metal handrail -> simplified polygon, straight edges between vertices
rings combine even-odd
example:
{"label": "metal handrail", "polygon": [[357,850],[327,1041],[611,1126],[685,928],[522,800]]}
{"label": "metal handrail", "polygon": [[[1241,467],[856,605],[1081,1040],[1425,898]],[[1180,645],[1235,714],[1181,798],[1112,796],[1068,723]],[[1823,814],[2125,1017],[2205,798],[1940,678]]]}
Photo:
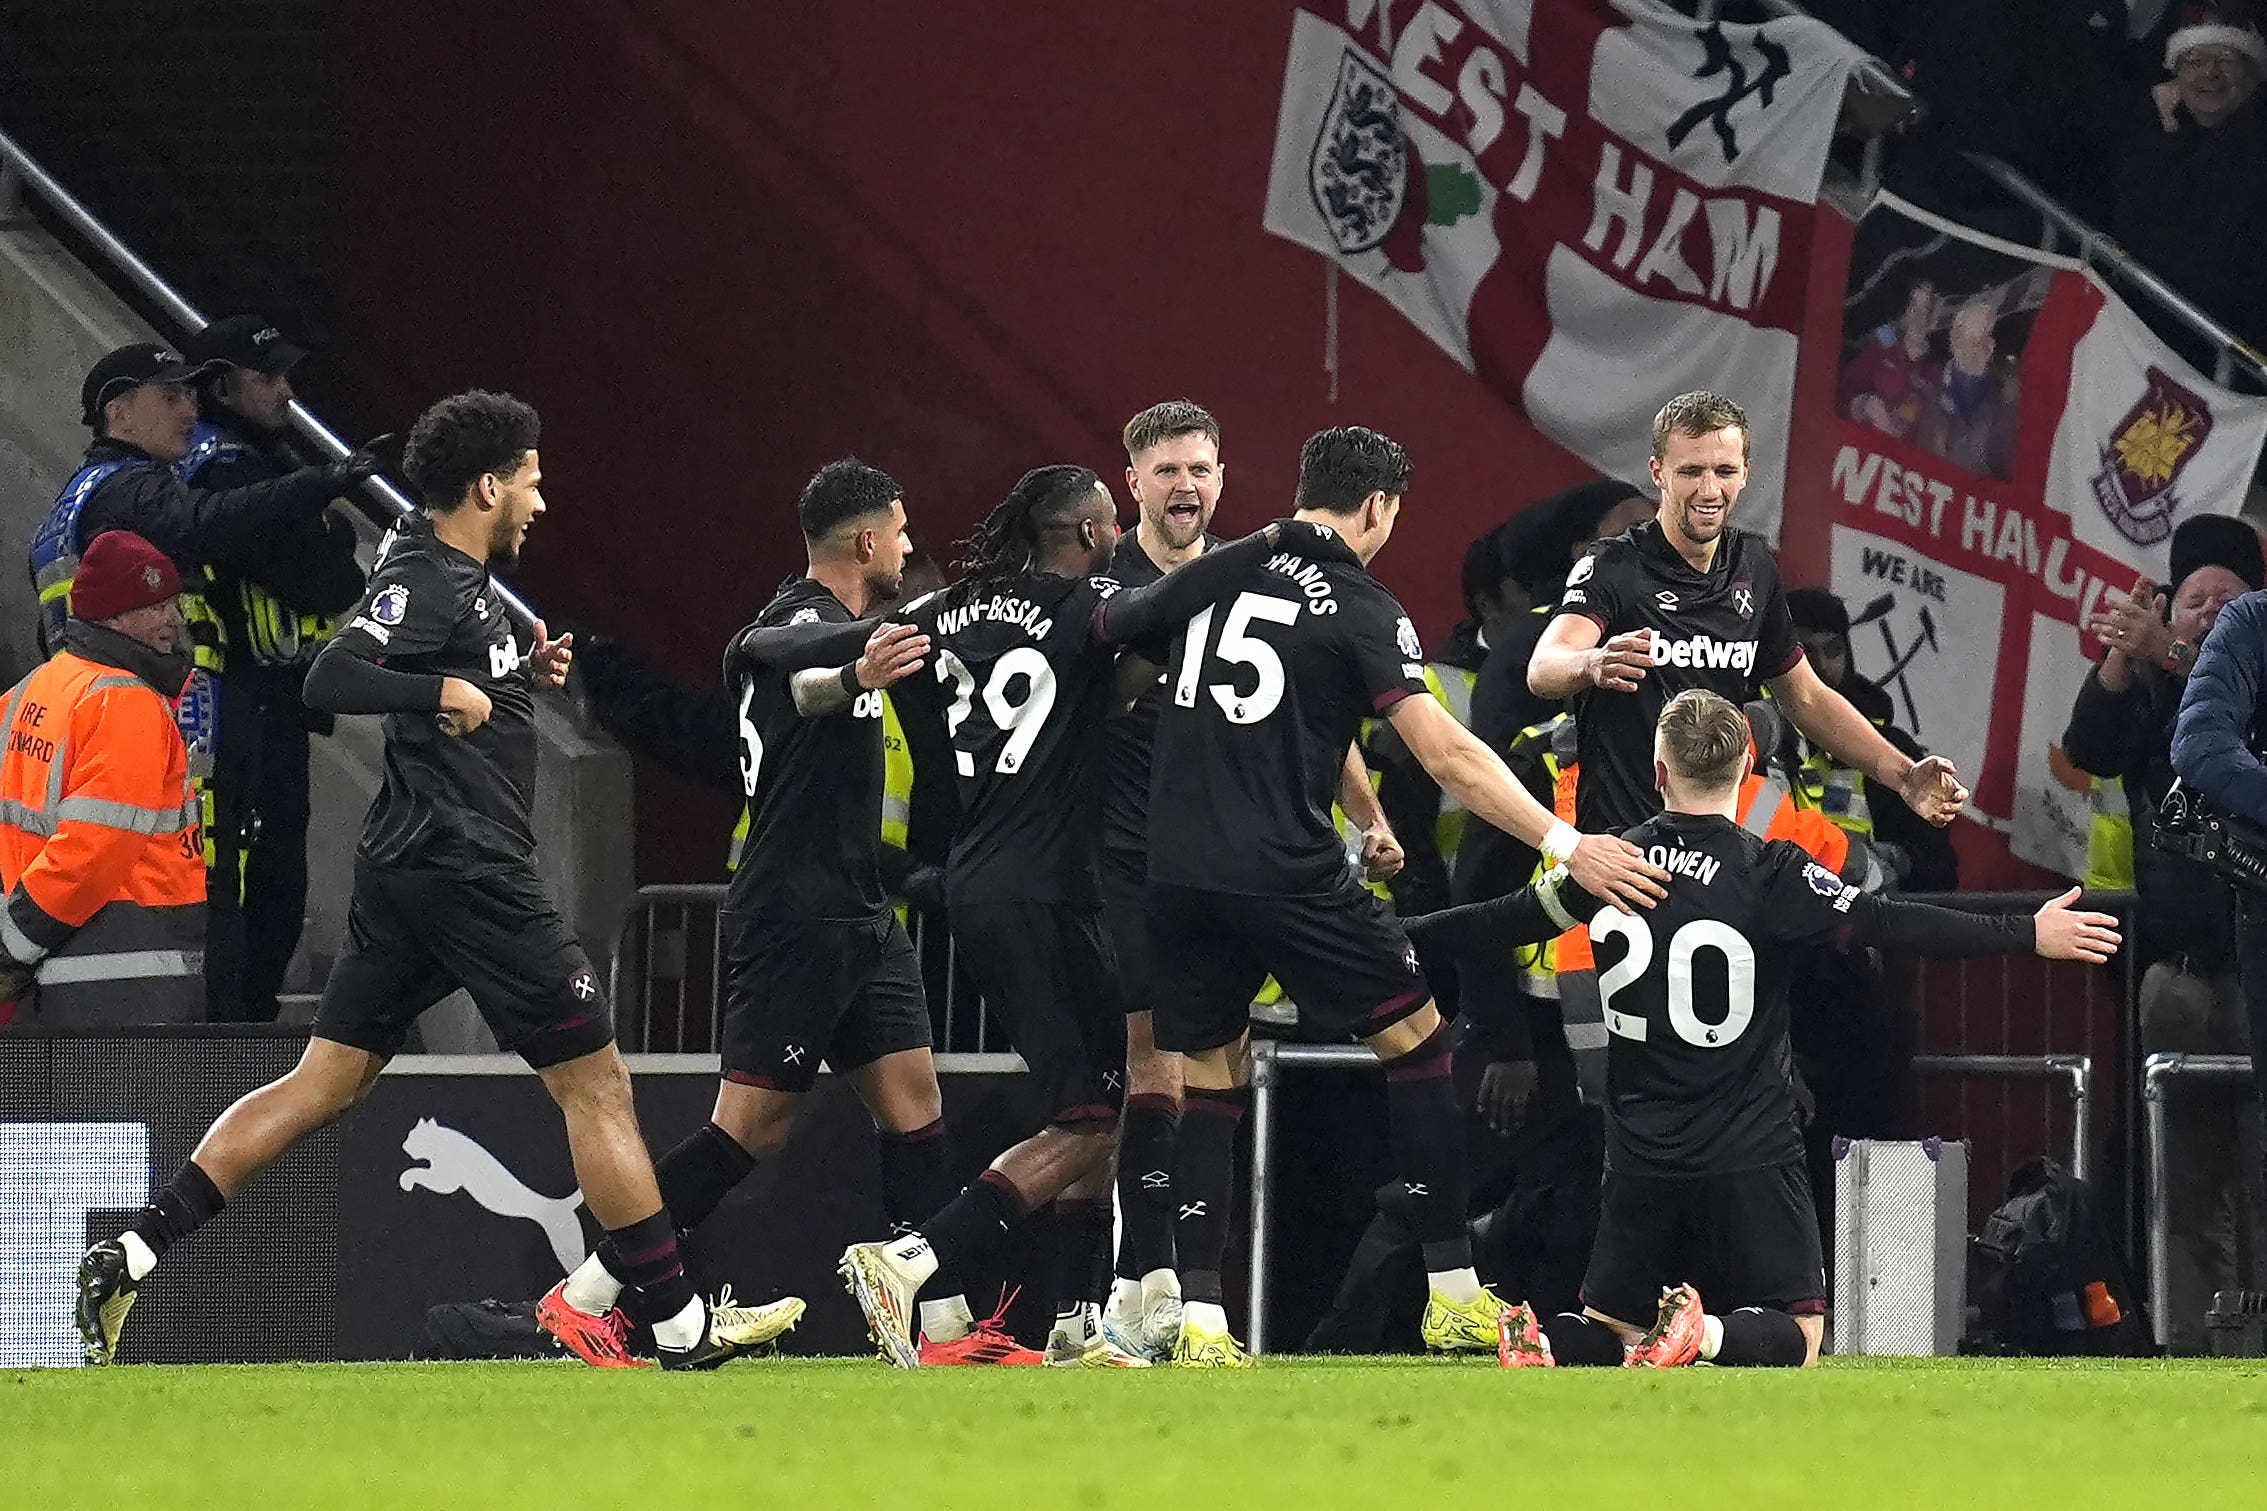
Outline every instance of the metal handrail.
{"label": "metal handrail", "polygon": [[2220,348],[2214,379],[2225,386],[2239,361],[2255,377],[2267,382],[2267,355],[2238,336],[2134,257],[2106,233],[2074,214],[2010,165],[1987,154],[1968,152],[1962,154],[1971,164],[2077,244],[2079,261],[2130,284],[2194,331]]}
{"label": "metal handrail", "polygon": [[[183,338],[210,323],[205,315],[176,290],[6,132],[0,130],[0,207],[12,200],[11,188],[28,188],[93,248],[110,266],[172,321]],[[378,475],[368,480],[361,495],[349,497],[377,527],[388,528],[418,514],[418,506],[388,479]],[[349,456],[353,448],[296,398],[287,408],[291,428],[326,460],[333,461]],[[532,610],[510,587],[494,582],[492,588],[511,610],[530,622],[536,618]]]}

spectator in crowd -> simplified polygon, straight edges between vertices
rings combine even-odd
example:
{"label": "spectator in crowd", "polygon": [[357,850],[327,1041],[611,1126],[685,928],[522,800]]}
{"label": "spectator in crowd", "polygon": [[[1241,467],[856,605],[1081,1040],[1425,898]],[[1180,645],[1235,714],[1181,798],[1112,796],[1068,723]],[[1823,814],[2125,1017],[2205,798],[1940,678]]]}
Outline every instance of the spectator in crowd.
{"label": "spectator in crowd", "polygon": [[[1796,752],[1806,805],[1821,809],[1836,824],[1875,843],[1875,849],[1895,867],[1899,885],[1914,892],[1954,891],[1958,884],[1957,857],[1947,833],[1914,814],[1899,794],[1803,742]],[[1839,596],[1824,588],[1797,588],[1788,592],[1789,609],[1805,652],[1823,682],[1841,694],[1897,748],[1915,760],[1923,753],[1917,738],[1897,725],[1895,704],[1887,690],[1856,672],[1849,611]]]}
{"label": "spectator in crowd", "polygon": [[82,558],[55,654],[7,693],[0,715],[7,733],[0,774],[0,1000],[30,1000],[37,1021],[51,1028],[194,1022],[203,1015],[204,872],[185,744],[171,707],[192,674],[191,645],[180,605],[181,583],[172,561],[136,533],[112,530],[95,539]]}
{"label": "spectator in crowd", "polygon": [[[2267,241],[2267,111],[2256,95],[2267,60],[2267,43],[2255,11],[2235,0],[2185,8],[2165,47],[2164,62],[2170,73],[2171,110],[2164,122],[2136,132],[2124,155],[2112,231],[2127,250],[2239,337],[2254,345],[2267,345],[2267,282],[2258,275],[2259,250]],[[2160,331],[2193,362],[2209,373],[2215,353],[2184,328]]]}
{"label": "spectator in crowd", "polygon": [[[1527,689],[1525,668],[1573,565],[1596,539],[1617,535],[1652,517],[1654,506],[1641,491],[1623,481],[1600,478],[1545,497],[1521,511],[1491,536],[1500,575],[1499,603],[1515,592],[1529,603],[1528,611],[1502,620],[1503,635],[1493,637],[1474,683],[1471,729],[1500,754],[1525,729],[1550,717],[1558,707]],[[1513,887],[1526,885],[1523,867]]]}
{"label": "spectator in crowd", "polygon": [[[2234,903],[2228,884],[2200,863],[2159,850],[2148,841],[2155,813],[2173,779],[2174,725],[2197,650],[2228,604],[2267,583],[2259,534],[2239,519],[2207,515],[2185,520],[2171,538],[2169,593],[2148,582],[2110,600],[2088,627],[2107,652],[2080,688],[2062,743],[2079,770],[2122,787],[2140,925],[2131,937],[2142,969],[2139,1015],[2144,1052],[2247,1053],[2252,1043],[2235,974]],[[2263,1255],[2259,1110],[2251,1097],[2189,1087],[2168,1106],[2172,1212],[2171,1315],[2160,1320],[2175,1353],[2205,1352],[2204,1317],[2216,1289],[2257,1284]]]}
{"label": "spectator in crowd", "polygon": [[[63,639],[73,582],[84,551],[107,530],[130,529],[167,554],[185,587],[181,603],[196,671],[176,714],[189,754],[191,779],[199,786],[207,867],[218,860],[217,830],[246,826],[240,814],[222,814],[215,781],[220,692],[215,679],[224,668],[223,625],[208,596],[207,567],[261,562],[271,540],[320,515],[331,498],[377,472],[379,463],[366,448],[332,464],[303,467],[269,479],[229,488],[192,488],[176,471],[189,454],[199,409],[192,385],[219,375],[219,363],[192,363],[160,343],[134,343],[105,354],[82,384],[82,416],[95,438],[30,544],[30,569],[39,603],[41,648],[52,655]],[[235,1016],[242,997],[230,973],[236,958],[233,910],[227,910],[205,978],[218,1016]]]}
{"label": "spectator in crowd", "polygon": [[[208,975],[215,989],[214,1020],[274,1021],[284,980],[303,930],[306,911],[311,735],[332,733],[336,720],[307,708],[300,695],[308,665],[364,589],[354,528],[334,510],[292,515],[253,549],[208,565],[205,601],[221,621],[224,643],[215,756],[216,826],[209,880]],[[306,353],[257,314],[214,321],[183,345],[189,359],[210,371],[197,385],[200,417],[179,473],[193,489],[232,489],[275,481],[307,467],[287,430],[293,370]]]}
{"label": "spectator in crowd", "polygon": [[1898,439],[1913,435],[1934,404],[1936,375],[1929,359],[1938,302],[1934,286],[1925,279],[1912,284],[1897,322],[1876,328],[1857,354],[1843,366],[1840,381],[1839,408],[1846,417]]}
{"label": "spectator in crowd", "polygon": [[1997,306],[1989,294],[1979,294],[1963,302],[1954,314],[1947,335],[1949,356],[1933,386],[1933,401],[1923,413],[1916,440],[1922,448],[1970,472],[2002,480],[2012,475],[2019,403],[2019,377],[2015,363],[1996,359]]}

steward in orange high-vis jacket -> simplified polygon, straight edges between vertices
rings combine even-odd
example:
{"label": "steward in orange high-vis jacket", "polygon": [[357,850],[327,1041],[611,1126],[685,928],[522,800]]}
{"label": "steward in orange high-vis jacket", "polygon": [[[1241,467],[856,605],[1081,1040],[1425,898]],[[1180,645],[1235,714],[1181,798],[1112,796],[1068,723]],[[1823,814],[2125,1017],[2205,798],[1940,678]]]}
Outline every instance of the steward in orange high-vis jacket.
{"label": "steward in orange high-vis jacket", "polygon": [[112,530],[91,541],[79,564],[61,650],[7,693],[0,714],[6,737],[0,775],[0,1000],[23,999],[45,1026],[108,1026],[202,1020],[205,858],[176,706],[192,667],[192,649],[178,600],[182,585],[172,561],[140,535]]}

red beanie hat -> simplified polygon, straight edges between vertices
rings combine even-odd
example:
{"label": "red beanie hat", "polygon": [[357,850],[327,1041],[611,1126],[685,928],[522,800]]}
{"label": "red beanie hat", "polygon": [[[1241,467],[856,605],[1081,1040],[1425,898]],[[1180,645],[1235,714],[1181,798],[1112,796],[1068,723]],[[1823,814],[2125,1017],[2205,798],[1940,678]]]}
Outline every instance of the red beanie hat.
{"label": "red beanie hat", "polygon": [[182,592],[179,574],[169,558],[145,538],[128,530],[111,530],[100,535],[85,549],[70,592],[71,615],[84,621],[98,621],[166,601]]}

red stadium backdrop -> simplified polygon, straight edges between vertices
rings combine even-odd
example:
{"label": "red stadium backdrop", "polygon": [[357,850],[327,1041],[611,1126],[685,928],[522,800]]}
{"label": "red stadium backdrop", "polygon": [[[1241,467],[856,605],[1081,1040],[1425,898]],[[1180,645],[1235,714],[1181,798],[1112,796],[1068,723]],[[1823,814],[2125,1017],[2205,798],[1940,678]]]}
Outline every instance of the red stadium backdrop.
{"label": "red stadium backdrop", "polygon": [[[545,412],[549,517],[530,541],[526,586],[546,611],[635,640],[682,678],[712,683],[721,642],[801,560],[789,505],[817,463],[853,450],[901,477],[920,533],[947,546],[1030,464],[1076,458],[1115,474],[1117,426],[1144,403],[1184,393],[1212,407],[1226,426],[1224,527],[1239,531],[1284,509],[1300,440],[1330,422],[1372,423],[1406,441],[1418,464],[1411,509],[1379,569],[1433,641],[1453,622],[1463,546],[1517,505],[1591,475],[1377,296],[1347,280],[1339,288],[1336,401],[1325,369],[1325,271],[1317,256],[1261,229],[1292,12],[1161,0],[1047,8],[985,0],[944,8],[901,0],[781,11],[715,0],[499,0],[479,7],[381,7],[360,0],[336,35],[348,123],[335,281],[368,423],[399,426],[430,396],[475,382],[517,390]],[[1790,459],[1789,581],[1809,580],[1825,543],[1802,516],[1832,459],[1827,430],[1848,226],[1822,210],[1806,325],[1827,332],[1822,351],[1805,346]],[[647,773],[639,812],[641,876],[694,879],[715,873],[725,805]]]}

